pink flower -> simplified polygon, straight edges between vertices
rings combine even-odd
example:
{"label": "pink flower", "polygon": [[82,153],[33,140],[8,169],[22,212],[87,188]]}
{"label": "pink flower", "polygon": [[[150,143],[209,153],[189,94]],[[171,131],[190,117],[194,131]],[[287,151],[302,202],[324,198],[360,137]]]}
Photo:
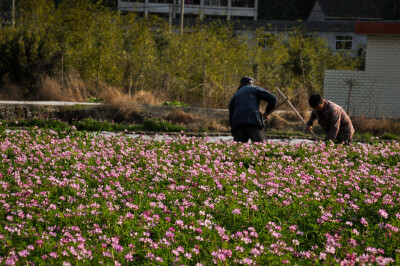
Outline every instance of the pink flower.
{"label": "pink flower", "polygon": [[327,256],[326,253],[321,252],[319,256],[320,261],[321,260],[325,260]]}
{"label": "pink flower", "polygon": [[245,252],[244,251],[244,248],[240,246],[236,246],[235,251],[237,251],[241,253]]}
{"label": "pink flower", "polygon": [[335,247],[329,246],[325,248],[327,249],[326,250],[325,249],[326,253],[332,254],[335,254],[336,250]]}
{"label": "pink flower", "polygon": [[350,247],[356,247],[357,245],[357,241],[354,239],[350,239],[348,242]]}
{"label": "pink flower", "polygon": [[178,250],[175,249],[171,251],[171,253],[178,257],[180,254]]}
{"label": "pink flower", "polygon": [[130,252],[125,255],[125,259],[129,261],[133,261],[133,257],[132,252]]}
{"label": "pink flower", "polygon": [[123,251],[124,249],[121,245],[113,243],[112,245],[114,250],[118,253]]}
{"label": "pink flower", "polygon": [[217,256],[219,260],[224,261],[226,260],[226,255],[221,253],[220,252]]}
{"label": "pink flower", "polygon": [[232,212],[232,214],[235,214],[240,215],[241,214],[241,210],[237,208],[238,209],[234,209]]}
{"label": "pink flower", "polygon": [[362,223],[365,227],[366,226],[368,225],[368,221],[363,217],[362,216],[360,223],[361,221],[361,225]]}
{"label": "pink flower", "polygon": [[297,232],[295,231],[299,228],[298,227],[297,225],[291,225],[290,227],[289,225],[289,230],[292,232]]}
{"label": "pink flower", "polygon": [[40,247],[41,247],[43,243],[44,243],[42,239],[40,239],[36,241],[35,244],[39,246]]}
{"label": "pink flower", "polygon": [[388,218],[388,214],[384,209],[380,209],[378,212],[379,215],[386,219]]}
{"label": "pink flower", "polygon": [[21,257],[26,257],[30,254],[28,250],[22,250],[24,251],[21,251],[17,254]]}
{"label": "pink flower", "polygon": [[177,225],[181,227],[184,226],[184,222],[182,220],[178,220],[174,223]]}

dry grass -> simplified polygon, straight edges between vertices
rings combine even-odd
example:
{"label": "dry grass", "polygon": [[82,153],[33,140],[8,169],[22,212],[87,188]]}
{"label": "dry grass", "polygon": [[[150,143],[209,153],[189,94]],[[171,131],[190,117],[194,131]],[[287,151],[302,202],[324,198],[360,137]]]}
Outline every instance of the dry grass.
{"label": "dry grass", "polygon": [[178,123],[187,124],[194,122],[196,119],[193,115],[185,113],[184,111],[177,109],[173,111],[166,116],[165,115],[165,119],[170,121],[174,123]]}
{"label": "dry grass", "polygon": [[[53,78],[46,76],[42,76],[38,83],[38,87],[34,95],[28,95],[30,100],[53,101],[62,101],[85,102],[89,101],[92,98],[96,98],[102,102],[113,104],[125,104],[131,102],[152,105],[160,105],[162,102],[159,97],[149,91],[141,90],[137,92],[130,98],[118,88],[110,86],[100,81],[86,81],[82,80],[76,71],[70,71],[68,75],[65,76],[63,81],[60,77]],[[0,85],[0,97],[4,100],[22,100],[27,98],[21,87],[11,82],[6,75],[3,79]]]}
{"label": "dry grass", "polygon": [[400,134],[400,120],[382,118],[382,119],[371,118],[361,117],[353,117],[352,122],[356,132],[359,133],[370,133],[374,135],[381,135],[385,133],[389,133]]}
{"label": "dry grass", "polygon": [[79,102],[86,101],[91,97],[95,97],[95,93],[94,90],[90,84],[81,80],[77,74],[71,73],[65,79],[64,83],[60,80],[48,77],[49,76],[43,76],[40,81],[40,85],[36,93],[33,97],[34,100],[71,101]]}
{"label": "dry grass", "polygon": [[112,120],[118,123],[122,123],[124,122],[131,123],[135,123],[140,122],[144,119],[142,115],[140,113],[140,109],[138,109],[138,107],[130,105],[131,104],[111,104],[109,107],[109,112],[112,113]]}
{"label": "dry grass", "polygon": [[16,84],[10,81],[10,80],[7,75],[3,78],[0,88],[0,99],[5,100],[23,100],[24,98],[24,94],[22,88]]}
{"label": "dry grass", "polygon": [[158,105],[162,103],[152,92],[141,90],[140,90],[134,94],[132,98],[132,101],[137,103],[153,105]]}
{"label": "dry grass", "polygon": [[102,100],[102,102],[107,103],[116,104],[120,103],[125,102],[125,99],[123,94],[118,88],[112,87],[103,86],[103,87],[99,89],[98,98]]}
{"label": "dry grass", "polygon": [[51,101],[49,100],[56,101],[67,100],[65,96],[64,94],[63,96],[63,90],[61,84],[55,80],[46,76],[42,78],[40,88],[39,86],[36,96],[34,97],[38,100]]}
{"label": "dry grass", "polygon": [[[293,122],[301,122],[300,118],[298,117],[296,113],[290,110],[286,110],[286,112],[282,113],[279,114],[280,117],[288,121]],[[310,113],[306,113],[305,115],[300,114],[303,118],[306,122],[307,121],[310,115]]]}
{"label": "dry grass", "polygon": [[269,129],[282,130],[299,130],[303,131],[305,128],[302,123],[297,116],[293,117],[290,112],[286,112],[288,113],[278,114],[272,114],[270,118],[267,121],[267,126]]}
{"label": "dry grass", "polygon": [[219,123],[216,119],[213,119],[205,123],[206,128],[212,131],[221,132],[229,132],[230,130],[230,128]]}
{"label": "dry grass", "polygon": [[120,89],[108,85],[102,82],[92,81],[93,82],[83,81],[78,74],[71,72],[65,79],[63,83],[58,79],[51,78],[46,76],[42,77],[37,93],[33,97],[34,100],[42,100],[65,101],[85,102],[92,98],[96,98],[105,103],[118,104],[128,102],[127,96],[123,94]]}

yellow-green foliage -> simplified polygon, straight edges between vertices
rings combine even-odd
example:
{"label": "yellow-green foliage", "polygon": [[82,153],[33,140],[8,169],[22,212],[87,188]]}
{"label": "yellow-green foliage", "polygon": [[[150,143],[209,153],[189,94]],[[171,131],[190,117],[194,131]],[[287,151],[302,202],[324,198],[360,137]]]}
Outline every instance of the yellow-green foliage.
{"label": "yellow-green foliage", "polygon": [[18,15],[15,27],[7,26],[0,29],[0,81],[5,77],[24,88],[25,97],[34,95],[37,89],[38,80],[44,75],[63,79],[71,71],[77,72],[82,80],[100,82],[119,88],[129,95],[141,90],[150,91],[166,100],[176,100],[195,106],[226,108],[230,98],[237,88],[240,77],[246,75],[255,77],[258,85],[273,90],[275,86],[287,88],[290,93],[302,87],[306,92],[321,91],[324,69],[355,69],[358,62],[346,55],[333,53],[323,40],[307,37],[304,31],[300,28],[294,30],[287,35],[271,35],[265,48],[259,45],[259,41],[265,36],[265,29],[261,28],[254,32],[248,31],[235,32],[230,24],[216,22],[206,25],[199,23],[194,26],[186,27],[184,35],[180,35],[175,28],[170,29],[166,22],[155,18],[138,18],[132,13],[122,15],[83,0],[64,0],[56,9],[51,0],[20,0],[18,8]]}

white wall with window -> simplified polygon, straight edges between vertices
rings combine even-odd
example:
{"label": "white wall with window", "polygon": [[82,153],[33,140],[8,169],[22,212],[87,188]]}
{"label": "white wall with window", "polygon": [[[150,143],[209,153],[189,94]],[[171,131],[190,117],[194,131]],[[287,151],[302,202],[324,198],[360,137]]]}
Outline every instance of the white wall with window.
{"label": "white wall with window", "polygon": [[[335,102],[343,107],[347,110],[349,104],[350,104],[351,115],[381,118],[389,118],[400,119],[400,110],[399,106],[400,98],[400,36],[379,36],[369,35],[367,41],[366,64],[365,71],[352,71],[326,70],[324,80],[324,97]],[[350,90],[348,83],[349,79],[355,81],[355,86]],[[352,101],[348,102],[350,92]]]}
{"label": "white wall with window", "polygon": [[322,38],[326,40],[327,44],[331,47],[332,51],[336,53],[339,52],[349,52],[353,56],[357,56],[359,52],[359,49],[365,49],[367,42],[367,37],[364,35],[359,35],[354,33],[348,32],[322,32],[318,33],[314,33],[313,36]]}

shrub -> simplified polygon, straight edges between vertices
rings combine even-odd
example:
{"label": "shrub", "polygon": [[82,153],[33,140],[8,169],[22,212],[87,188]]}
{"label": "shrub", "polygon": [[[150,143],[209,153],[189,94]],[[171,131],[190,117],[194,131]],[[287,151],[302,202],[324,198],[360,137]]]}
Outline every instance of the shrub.
{"label": "shrub", "polygon": [[158,131],[165,132],[176,132],[185,131],[186,129],[185,125],[174,124],[166,120],[157,118],[146,118],[143,123],[143,128],[144,130],[153,131],[160,132]]}

